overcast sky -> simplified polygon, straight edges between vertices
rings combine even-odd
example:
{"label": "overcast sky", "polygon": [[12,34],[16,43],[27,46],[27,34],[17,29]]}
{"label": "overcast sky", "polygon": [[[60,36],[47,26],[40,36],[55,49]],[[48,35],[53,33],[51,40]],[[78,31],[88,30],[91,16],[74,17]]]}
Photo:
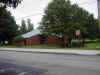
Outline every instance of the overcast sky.
{"label": "overcast sky", "polygon": [[[27,20],[25,19],[30,18],[35,27],[35,28],[39,26],[39,23],[41,20],[44,10],[48,4],[48,3],[52,1],[53,0],[23,0],[23,1],[16,9],[12,9],[10,8],[11,11],[13,16],[15,17],[17,24],[21,25],[20,24],[20,21],[23,19]],[[94,14],[94,15],[97,19],[98,14],[97,16],[98,12],[97,14],[98,10],[97,12],[97,4],[96,0],[71,0],[72,5],[73,3],[77,3],[80,7],[82,7],[91,13]]]}

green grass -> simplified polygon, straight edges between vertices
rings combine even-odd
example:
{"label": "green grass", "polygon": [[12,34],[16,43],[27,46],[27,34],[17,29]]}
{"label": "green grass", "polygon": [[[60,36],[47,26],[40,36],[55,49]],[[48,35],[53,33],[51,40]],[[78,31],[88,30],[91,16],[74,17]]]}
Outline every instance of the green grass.
{"label": "green grass", "polygon": [[59,49],[60,47],[56,45],[48,45],[44,44],[42,45],[38,45],[26,46],[0,46],[0,48],[32,48],[45,49]]}
{"label": "green grass", "polygon": [[42,44],[44,45],[38,45],[28,46],[24,46],[24,48],[33,48],[46,49],[56,49],[61,48],[59,46],[55,45],[48,45]]}
{"label": "green grass", "polygon": [[95,50],[100,50],[100,42],[95,42],[97,43],[90,43],[85,45],[87,46],[83,47],[87,49],[93,49],[91,50],[95,49],[93,50],[97,49]]}
{"label": "green grass", "polygon": [[[0,46],[0,48],[32,48],[36,49],[34,48],[39,49],[67,49],[80,50],[100,50],[100,46],[100,42],[95,42],[93,43],[89,43],[85,44],[85,47],[77,48],[61,48],[60,46],[54,45],[45,45],[47,44],[40,45],[26,46]],[[99,48],[97,48],[98,46]]]}

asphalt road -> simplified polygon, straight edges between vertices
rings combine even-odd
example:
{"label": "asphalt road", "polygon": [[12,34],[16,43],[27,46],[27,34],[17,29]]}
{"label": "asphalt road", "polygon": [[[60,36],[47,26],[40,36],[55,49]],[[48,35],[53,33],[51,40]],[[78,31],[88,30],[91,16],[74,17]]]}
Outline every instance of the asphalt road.
{"label": "asphalt road", "polygon": [[53,54],[46,54],[36,53],[32,53],[16,52],[12,52],[0,51],[0,75],[100,75],[100,56],[85,56],[73,55],[69,55]]}

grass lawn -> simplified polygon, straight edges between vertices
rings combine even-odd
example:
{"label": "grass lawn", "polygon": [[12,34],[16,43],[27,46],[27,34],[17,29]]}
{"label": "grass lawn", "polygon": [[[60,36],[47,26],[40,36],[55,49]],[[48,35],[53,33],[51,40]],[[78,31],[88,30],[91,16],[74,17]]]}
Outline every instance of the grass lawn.
{"label": "grass lawn", "polygon": [[32,48],[45,49],[59,49],[60,47],[56,45],[48,45],[44,44],[42,45],[38,45],[26,46],[0,46],[0,48]]}
{"label": "grass lawn", "polygon": [[83,48],[88,49],[93,49],[91,50],[95,49],[93,50],[97,49],[95,50],[100,50],[100,42],[95,42],[97,43],[93,43],[85,44],[87,45]]}
{"label": "grass lawn", "polygon": [[68,47],[64,48],[59,47],[61,46],[53,45],[49,45],[43,44],[45,45],[40,45],[26,46],[0,46],[0,48],[31,48],[44,49],[67,49],[80,50],[100,50],[100,42],[97,42],[93,43],[89,43],[85,44],[85,47],[77,48],[66,48]]}

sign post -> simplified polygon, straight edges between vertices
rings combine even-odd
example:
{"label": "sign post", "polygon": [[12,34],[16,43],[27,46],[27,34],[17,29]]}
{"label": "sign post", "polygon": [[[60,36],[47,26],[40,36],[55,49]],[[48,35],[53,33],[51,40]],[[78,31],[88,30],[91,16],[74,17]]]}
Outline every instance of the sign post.
{"label": "sign post", "polygon": [[76,30],[76,36],[79,37],[80,35],[80,30]]}
{"label": "sign post", "polygon": [[81,33],[79,28],[77,31],[76,29],[75,35],[76,33],[76,37],[79,41],[79,45],[78,45],[79,47],[81,45],[80,36]]}

